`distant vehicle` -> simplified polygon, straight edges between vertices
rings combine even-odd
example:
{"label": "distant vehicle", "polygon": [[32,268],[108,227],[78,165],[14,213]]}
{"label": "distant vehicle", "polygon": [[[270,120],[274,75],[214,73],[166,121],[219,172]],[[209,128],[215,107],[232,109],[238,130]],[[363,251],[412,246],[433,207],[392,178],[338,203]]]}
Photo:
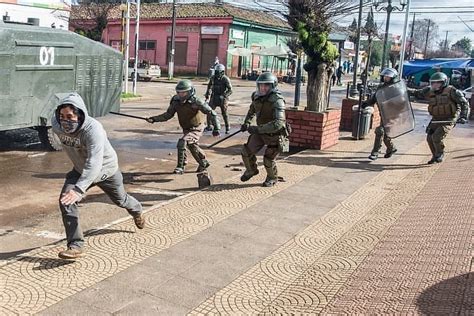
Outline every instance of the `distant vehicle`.
{"label": "distant vehicle", "polygon": [[[150,62],[148,61],[139,61],[139,62],[137,66],[138,75],[137,80],[151,81],[151,80],[162,77],[161,76],[161,70],[159,65],[154,64],[150,64]],[[133,58],[129,60],[129,66],[128,64],[129,70],[128,69],[129,74],[129,79],[133,81],[134,65],[134,58]]]}
{"label": "distant vehicle", "polygon": [[471,87],[473,86],[469,87],[463,90],[463,93],[465,97],[468,101],[471,99],[472,95],[472,91],[473,87]]}
{"label": "distant vehicle", "polygon": [[79,93],[84,100],[90,115],[96,117],[105,115],[111,111],[118,111],[120,107],[120,99],[122,84],[122,54],[110,47],[69,31],[15,23],[7,23],[0,20],[0,131],[10,130],[22,128],[32,128],[38,130],[41,142],[50,150],[61,150],[60,141],[51,129],[51,117],[58,104],[59,100],[72,91]]}

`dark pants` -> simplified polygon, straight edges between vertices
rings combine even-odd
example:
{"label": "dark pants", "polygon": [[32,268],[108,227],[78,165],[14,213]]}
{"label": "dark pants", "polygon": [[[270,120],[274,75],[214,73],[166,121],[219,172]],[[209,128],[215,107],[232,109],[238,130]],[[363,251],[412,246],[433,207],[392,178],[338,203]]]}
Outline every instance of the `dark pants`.
{"label": "dark pants", "polygon": [[427,141],[431,152],[433,157],[439,157],[444,154],[445,144],[445,139],[451,130],[454,128],[454,124],[437,124],[432,122],[428,125],[427,130]]}
{"label": "dark pants", "polygon": [[[96,183],[91,186],[99,186],[116,205],[126,209],[131,216],[142,213],[142,206],[135,198],[127,194],[124,187],[122,173],[118,170],[115,174],[101,182]],[[84,236],[79,221],[79,211],[76,203],[66,206],[61,203],[59,203],[66,234],[68,247],[79,248],[84,245]],[[66,176],[65,182],[61,192],[61,195],[73,189],[81,174],[75,170],[71,170]]]}
{"label": "dark pants", "polygon": [[271,136],[263,134],[253,134],[249,136],[247,143],[243,146],[242,151],[242,158],[247,172],[251,173],[255,173],[258,169],[257,168],[257,160],[256,155],[266,144],[266,148],[264,154],[264,164],[267,174],[267,178],[272,179],[277,179],[278,174],[277,169],[276,163],[276,159],[280,153],[279,144],[279,136]]}
{"label": "dark pants", "polygon": [[[224,100],[221,100],[217,98],[211,97],[210,107],[215,111],[218,106],[221,110],[221,112],[224,122],[226,131],[228,131],[230,127],[227,109],[228,109],[228,99],[224,98]],[[210,114],[208,115],[207,116],[207,127],[211,127],[212,123],[211,122],[211,118]]]}
{"label": "dark pants", "polygon": [[386,152],[388,153],[392,152],[395,148],[391,138],[386,135],[385,131],[383,126],[380,126],[375,129],[375,134],[374,145],[372,150],[372,154],[378,154],[382,146],[382,139],[384,144],[385,144],[387,148]]}

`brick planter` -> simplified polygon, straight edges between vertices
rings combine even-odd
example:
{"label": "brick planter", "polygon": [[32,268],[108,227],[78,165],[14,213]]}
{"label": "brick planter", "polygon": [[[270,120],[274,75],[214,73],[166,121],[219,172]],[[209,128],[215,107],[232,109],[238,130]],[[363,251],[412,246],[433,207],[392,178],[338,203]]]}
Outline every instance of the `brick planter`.
{"label": "brick planter", "polygon": [[286,110],[286,116],[288,121],[292,127],[292,132],[289,138],[291,146],[316,149],[326,149],[338,143],[339,135],[339,125],[341,113],[341,110],[337,109],[332,109],[322,113],[300,110],[292,108]]}
{"label": "brick planter", "polygon": [[[348,98],[342,100],[341,113],[340,130],[345,131],[352,131],[352,108],[354,105],[358,105],[358,99]],[[374,128],[380,125],[380,117],[378,108],[375,104],[374,109],[374,113],[372,117],[371,124],[371,128]]]}

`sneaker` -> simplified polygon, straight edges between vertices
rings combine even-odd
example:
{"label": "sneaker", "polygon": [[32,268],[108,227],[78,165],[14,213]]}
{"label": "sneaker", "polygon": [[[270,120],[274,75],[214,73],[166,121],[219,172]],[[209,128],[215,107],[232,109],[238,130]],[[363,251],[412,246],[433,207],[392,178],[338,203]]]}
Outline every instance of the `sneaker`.
{"label": "sneaker", "polygon": [[83,252],[81,248],[75,247],[68,247],[68,249],[66,250],[64,250],[58,253],[58,257],[62,259],[69,260],[74,260],[83,256],[84,253]]}
{"label": "sneaker", "polygon": [[397,152],[397,149],[395,148],[391,150],[386,152],[386,155],[385,153],[384,158],[390,158],[393,154]]}
{"label": "sneaker", "polygon": [[184,168],[176,167],[173,172],[175,174],[177,174],[182,175],[184,172]]}
{"label": "sneaker", "polygon": [[240,180],[243,182],[245,182],[249,180],[256,175],[260,174],[259,173],[258,168],[257,170],[248,172],[249,171],[245,171],[243,175],[241,176]]}
{"label": "sneaker", "polygon": [[210,165],[210,163],[206,160],[204,160],[198,167],[196,171],[198,173],[200,173],[206,170]]}
{"label": "sneaker", "polygon": [[206,126],[208,127],[205,127],[204,131],[207,132],[213,131],[213,128],[210,126]]}
{"label": "sneaker", "polygon": [[378,153],[371,153],[369,157],[368,158],[368,159],[373,160],[373,161],[378,159]]}
{"label": "sneaker", "polygon": [[264,187],[273,187],[278,181],[278,179],[274,179],[270,178],[267,177],[265,181],[262,185]]}
{"label": "sneaker", "polygon": [[134,215],[133,218],[135,224],[138,229],[143,229],[145,226],[145,220],[143,215],[142,214],[142,213],[137,214],[139,215]]}

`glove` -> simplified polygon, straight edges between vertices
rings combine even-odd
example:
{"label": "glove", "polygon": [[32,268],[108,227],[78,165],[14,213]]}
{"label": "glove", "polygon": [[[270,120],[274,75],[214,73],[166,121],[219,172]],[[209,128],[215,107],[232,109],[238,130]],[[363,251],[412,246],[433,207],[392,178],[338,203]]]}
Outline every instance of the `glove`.
{"label": "glove", "polygon": [[258,128],[258,126],[249,126],[247,130],[249,134],[257,134],[259,133]]}
{"label": "glove", "polygon": [[213,130],[212,135],[214,137],[219,137],[220,135],[220,134],[219,130]]}
{"label": "glove", "polygon": [[361,104],[361,108],[364,109],[368,107],[369,106],[368,103],[364,102]]}
{"label": "glove", "polygon": [[151,117],[147,118],[146,117],[146,121],[149,123],[153,123],[156,121]]}
{"label": "glove", "polygon": [[457,123],[464,124],[468,123],[467,122],[467,119],[465,118],[459,118],[457,121]]}
{"label": "glove", "polygon": [[247,130],[249,126],[249,124],[242,124],[240,129],[241,131],[242,132],[248,131]]}

